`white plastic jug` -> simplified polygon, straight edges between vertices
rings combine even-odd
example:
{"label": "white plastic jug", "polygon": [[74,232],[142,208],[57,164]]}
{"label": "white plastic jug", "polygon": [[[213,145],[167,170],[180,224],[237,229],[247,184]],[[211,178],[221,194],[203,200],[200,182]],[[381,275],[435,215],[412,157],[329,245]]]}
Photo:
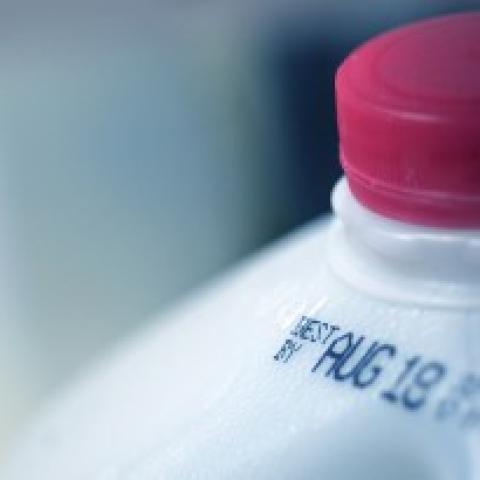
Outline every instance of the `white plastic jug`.
{"label": "white plastic jug", "polygon": [[7,467],[5,480],[58,480],[315,479],[476,479],[480,473],[480,349],[480,126],[472,120],[480,111],[480,14],[464,14],[427,21],[392,31],[364,45],[346,60],[336,79],[342,161],[347,177],[339,183],[332,197],[336,218],[311,224],[247,262],[163,316],[149,329],[120,347],[85,378],[59,397],[19,443]]}

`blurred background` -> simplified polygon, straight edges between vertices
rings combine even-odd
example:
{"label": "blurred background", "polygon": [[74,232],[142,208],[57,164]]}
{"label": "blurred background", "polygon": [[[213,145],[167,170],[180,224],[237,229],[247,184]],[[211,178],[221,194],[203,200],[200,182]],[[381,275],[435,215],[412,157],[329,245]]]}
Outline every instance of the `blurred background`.
{"label": "blurred background", "polygon": [[20,0],[10,3],[0,0],[0,451],[46,398],[110,345],[150,320],[152,315],[188,291],[261,246],[298,225],[329,211],[329,192],[338,175],[333,79],[336,67],[349,50],[378,31],[425,16],[478,7],[477,1],[450,0],[356,1],[257,0],[227,1],[79,1],[67,2]]}

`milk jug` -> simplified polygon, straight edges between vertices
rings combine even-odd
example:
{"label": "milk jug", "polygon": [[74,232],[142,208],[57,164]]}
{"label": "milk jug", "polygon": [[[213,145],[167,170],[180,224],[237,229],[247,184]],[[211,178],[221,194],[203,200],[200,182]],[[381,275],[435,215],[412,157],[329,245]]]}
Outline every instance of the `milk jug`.
{"label": "milk jug", "polygon": [[237,480],[346,479],[432,480],[480,479],[480,13],[465,13],[422,21],[383,34],[356,49],[339,68],[336,80],[340,157],[345,175],[333,192],[334,217],[308,225],[250,259],[155,320],[150,327],[118,347],[78,382],[58,396],[16,445],[5,468],[4,480]]}

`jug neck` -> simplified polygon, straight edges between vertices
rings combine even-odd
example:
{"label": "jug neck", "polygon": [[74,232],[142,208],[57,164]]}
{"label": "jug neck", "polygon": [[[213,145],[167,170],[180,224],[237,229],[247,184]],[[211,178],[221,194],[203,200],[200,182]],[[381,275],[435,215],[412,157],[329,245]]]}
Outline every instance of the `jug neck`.
{"label": "jug neck", "polygon": [[417,303],[426,303],[441,306],[480,308],[480,230],[461,230],[426,227],[408,224],[383,217],[369,210],[360,204],[351,193],[346,180],[342,178],[335,187],[332,197],[332,203],[336,216],[329,241],[329,256],[331,267],[346,281],[356,288],[387,299]]}

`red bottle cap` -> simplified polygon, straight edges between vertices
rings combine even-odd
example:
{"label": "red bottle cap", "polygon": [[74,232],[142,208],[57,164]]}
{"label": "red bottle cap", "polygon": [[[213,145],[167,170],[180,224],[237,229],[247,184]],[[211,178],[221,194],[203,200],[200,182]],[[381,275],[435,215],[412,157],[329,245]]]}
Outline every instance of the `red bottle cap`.
{"label": "red bottle cap", "polygon": [[390,31],[369,41],[353,52],[338,69],[336,80],[337,105],[341,160],[352,192],[361,203],[384,216],[410,223],[432,226],[459,228],[480,228],[480,12],[451,15],[423,21]]}

